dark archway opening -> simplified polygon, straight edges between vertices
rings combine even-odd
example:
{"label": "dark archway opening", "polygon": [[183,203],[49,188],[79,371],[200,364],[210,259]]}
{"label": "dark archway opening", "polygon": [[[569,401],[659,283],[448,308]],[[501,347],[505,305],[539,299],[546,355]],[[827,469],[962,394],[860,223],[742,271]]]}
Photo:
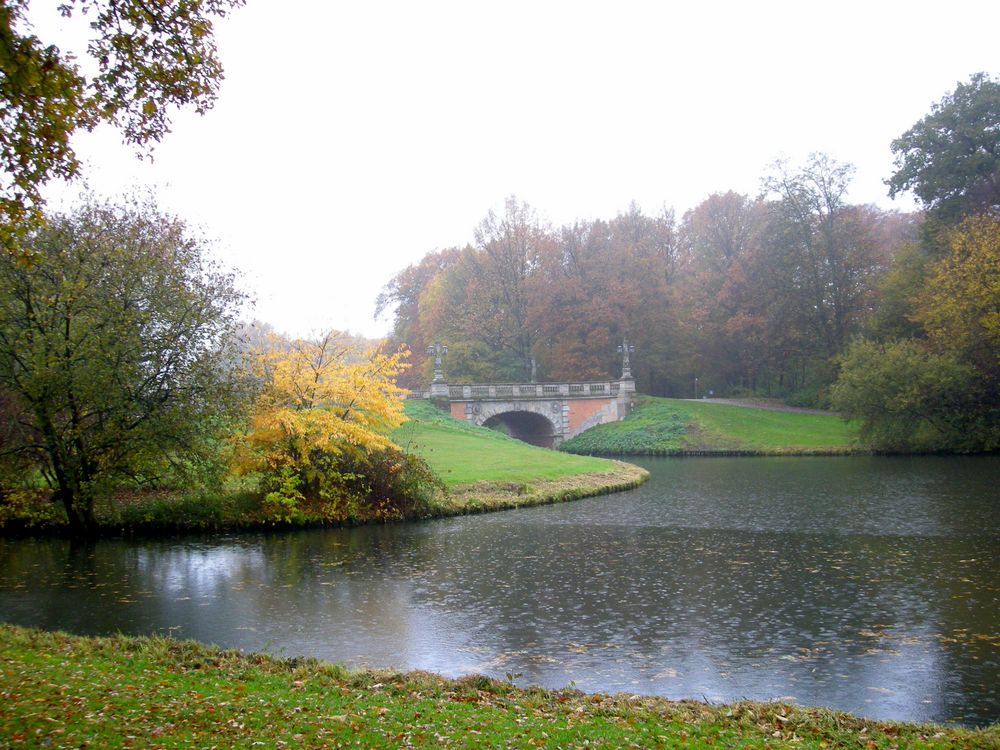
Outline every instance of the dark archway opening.
{"label": "dark archway opening", "polygon": [[540,447],[554,448],[554,425],[545,417],[536,413],[521,411],[514,411],[494,415],[484,422],[485,427],[503,432],[512,437]]}

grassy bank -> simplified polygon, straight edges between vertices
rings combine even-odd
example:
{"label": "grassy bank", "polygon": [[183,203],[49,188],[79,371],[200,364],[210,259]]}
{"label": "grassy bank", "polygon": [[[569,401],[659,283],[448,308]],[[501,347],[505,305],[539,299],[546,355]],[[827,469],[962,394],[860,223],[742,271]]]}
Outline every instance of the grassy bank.
{"label": "grassy bank", "polygon": [[288,747],[607,747],[757,748],[783,746],[809,748],[1000,748],[1000,731],[995,727],[982,731],[870,721],[826,710],[744,702],[723,707],[645,697],[517,688],[479,675],[451,681],[427,673],[351,672],[336,666],[303,659],[282,660],[160,638],[85,638],[0,625],[0,743],[5,747],[99,748]]}
{"label": "grassy bank", "polygon": [[621,422],[599,425],[564,443],[561,450],[579,454],[606,455],[672,455],[726,453],[762,455],[795,455],[846,454],[854,452],[854,430],[836,415],[777,411],[714,403],[639,396],[634,411]]}
{"label": "grassy bank", "polygon": [[[426,503],[406,513],[382,512],[379,508],[351,507],[346,511],[327,500],[302,500],[296,505],[294,517],[274,517],[252,478],[229,482],[220,492],[198,492],[122,490],[98,499],[94,512],[104,534],[167,534],[180,532],[286,528],[424,518],[494,510],[563,501],[630,488],[649,478],[645,470],[617,461],[565,454],[534,447],[496,432],[454,420],[425,401],[410,401],[405,405],[410,420],[395,432],[392,438],[406,450],[424,458],[442,480],[445,490],[433,492]],[[6,493],[0,500],[0,535],[61,533],[68,527],[63,506],[52,503],[46,490],[25,490]]]}
{"label": "grassy bank", "polygon": [[450,492],[435,497],[432,512],[442,515],[500,509],[568,500],[635,487],[649,477],[643,469],[620,462],[561,453],[532,446],[499,433],[456,420],[425,401],[412,400],[406,403],[406,412],[410,420],[393,433],[393,439],[406,450],[421,456],[445,483]]}

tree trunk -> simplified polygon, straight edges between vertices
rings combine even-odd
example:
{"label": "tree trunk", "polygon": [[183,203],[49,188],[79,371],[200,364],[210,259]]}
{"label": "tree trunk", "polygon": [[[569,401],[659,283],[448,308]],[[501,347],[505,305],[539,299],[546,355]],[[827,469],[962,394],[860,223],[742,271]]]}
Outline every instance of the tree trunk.
{"label": "tree trunk", "polygon": [[97,526],[93,511],[93,498],[73,489],[67,484],[56,491],[56,496],[62,503],[68,519],[70,535],[74,538],[88,538],[97,534]]}

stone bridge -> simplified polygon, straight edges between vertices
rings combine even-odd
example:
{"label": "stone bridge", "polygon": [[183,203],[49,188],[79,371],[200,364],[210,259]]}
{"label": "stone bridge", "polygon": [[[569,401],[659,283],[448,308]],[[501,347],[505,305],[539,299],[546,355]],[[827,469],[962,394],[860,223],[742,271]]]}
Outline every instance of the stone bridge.
{"label": "stone bridge", "polygon": [[596,424],[620,420],[629,413],[635,391],[635,381],[630,376],[614,381],[589,382],[450,385],[437,380],[421,395],[449,408],[453,417],[481,426],[499,428],[514,437],[536,445],[552,448]]}

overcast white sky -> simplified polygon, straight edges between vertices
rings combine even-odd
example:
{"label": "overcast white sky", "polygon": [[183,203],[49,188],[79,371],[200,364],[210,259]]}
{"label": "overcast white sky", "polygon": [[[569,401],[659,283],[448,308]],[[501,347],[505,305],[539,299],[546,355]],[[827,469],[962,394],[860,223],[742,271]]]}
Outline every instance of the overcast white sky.
{"label": "overcast white sky", "polygon": [[[111,197],[131,187],[152,188],[162,208],[177,213],[217,242],[217,255],[244,273],[244,284],[258,300],[253,315],[295,335],[333,326],[372,336],[385,334],[390,323],[372,320],[374,299],[384,282],[428,251],[472,241],[473,226],[514,193],[556,226],[580,218],[611,218],[634,200],[649,214],[673,206],[679,217],[714,191],[756,192],[769,162],[782,155],[797,161],[818,150],[858,167],[850,200],[909,210],[911,201],[889,201],[883,181],[892,171],[891,141],[928,112],[931,105],[976,70],[1000,74],[1000,3],[991,0],[936,2],[510,2],[321,2],[317,0],[248,0],[247,6],[216,26],[226,76],[218,103],[206,117],[180,113],[152,163],[138,161],[112,129],[77,138],[90,188]],[[44,40],[60,21],[38,19],[38,33]],[[53,185],[54,202],[66,201],[67,190]]]}

